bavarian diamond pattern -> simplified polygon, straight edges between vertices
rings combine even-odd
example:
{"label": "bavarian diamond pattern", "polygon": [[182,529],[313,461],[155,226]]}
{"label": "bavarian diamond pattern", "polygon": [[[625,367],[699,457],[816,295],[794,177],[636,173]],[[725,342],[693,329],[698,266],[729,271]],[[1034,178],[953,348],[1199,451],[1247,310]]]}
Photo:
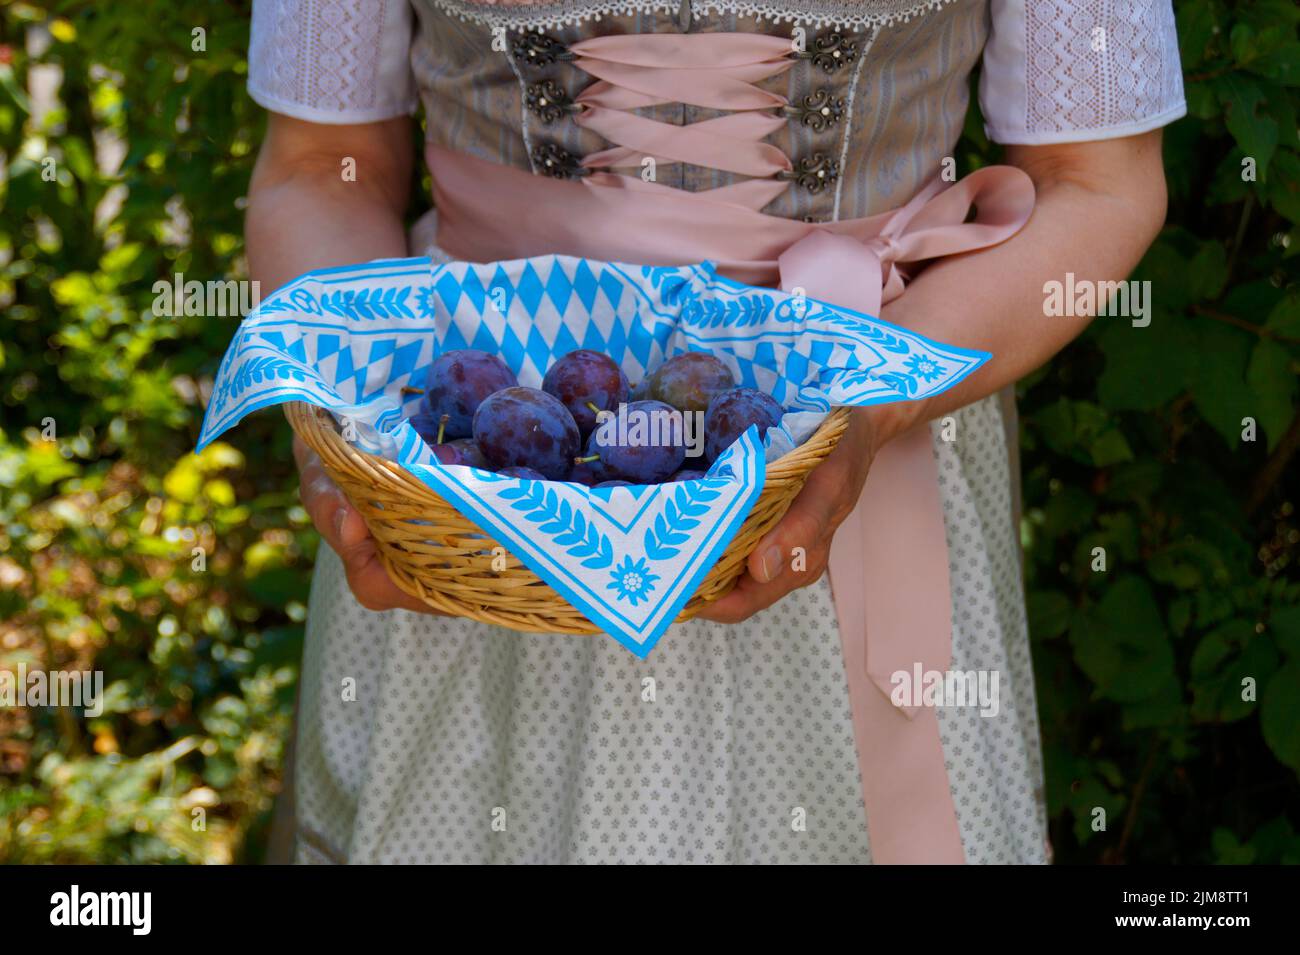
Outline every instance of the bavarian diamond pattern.
{"label": "bavarian diamond pattern", "polygon": [[[406,258],[311,272],[273,294],[245,320],[223,359],[200,437],[200,449],[258,407],[295,400],[310,401],[352,421],[358,447],[395,460],[481,526],[586,615],[639,657],[646,656],[734,536],[762,489],[766,465],[808,437],[832,407],[924,398],[953,386],[989,356],[936,343],[861,313],[726,280],[709,264],[669,268],[630,266],[557,255],[483,265]],[[467,468],[442,466],[406,420],[419,398],[401,393],[405,385],[422,385],[435,354],[469,346],[501,356],[523,385],[537,387],[553,361],[577,347],[596,349],[616,359],[634,382],[672,355],[691,350],[711,351],[729,365],[741,383],[773,394],[788,410],[780,426],[761,436],[753,429],[717,461],[704,480],[645,488],[593,490],[576,484],[511,479]]]}

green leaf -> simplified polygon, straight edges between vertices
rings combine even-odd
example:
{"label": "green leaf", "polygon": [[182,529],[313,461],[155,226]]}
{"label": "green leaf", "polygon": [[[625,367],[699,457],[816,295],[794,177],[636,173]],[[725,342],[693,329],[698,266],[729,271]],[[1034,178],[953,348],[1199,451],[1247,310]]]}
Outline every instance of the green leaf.
{"label": "green leaf", "polygon": [[1284,815],[1280,815],[1258,828],[1250,839],[1250,846],[1258,851],[1257,863],[1269,865],[1293,865],[1300,864],[1300,840],[1290,822]]}
{"label": "green leaf", "polygon": [[1186,723],[1186,708],[1183,703],[1182,688],[1173,678],[1162,682],[1151,696],[1142,700],[1123,704],[1121,726],[1125,734],[1145,729],[1177,727]]}
{"label": "green leaf", "polygon": [[1218,79],[1220,100],[1225,110],[1225,122],[1229,131],[1245,155],[1256,160],[1259,181],[1267,181],[1268,166],[1278,142],[1278,123],[1261,109],[1266,97],[1257,80],[1231,73]]}
{"label": "green leaf", "polygon": [[1074,609],[1064,594],[1055,590],[1048,591],[1032,591],[1027,596],[1027,609],[1030,632],[1036,640],[1052,639],[1066,632]]}
{"label": "green leaf", "polygon": [[1294,87],[1300,85],[1300,41],[1291,41],[1277,46],[1253,59],[1246,67],[1250,72],[1267,78],[1282,85]]}
{"label": "green leaf", "polygon": [[58,304],[67,307],[85,307],[96,301],[100,294],[94,283],[92,276],[84,272],[71,272],[51,283],[50,290]]}
{"label": "green leaf", "polygon": [[1092,525],[1096,508],[1096,501],[1081,488],[1073,485],[1065,485],[1049,499],[1044,510],[1044,525],[1053,538],[1079,533]]}
{"label": "green leaf", "polygon": [[1261,31],[1283,27],[1292,27],[1300,22],[1300,8],[1291,0],[1250,0],[1250,2],[1238,4],[1234,7],[1234,14],[1243,22],[1251,24]]}
{"label": "green leaf", "polygon": [[1271,613],[1268,623],[1268,629],[1273,635],[1279,648],[1289,657],[1300,662],[1300,605],[1276,609]]}
{"label": "green leaf", "polygon": [[267,606],[283,608],[287,603],[294,600],[306,602],[309,592],[309,578],[300,569],[289,567],[274,567],[258,574],[247,581],[248,591],[260,602]]}
{"label": "green leaf", "polygon": [[1102,432],[1090,443],[1089,450],[1094,465],[1100,468],[1133,460],[1133,453],[1123,433],[1116,427],[1111,427]]}
{"label": "green leaf", "polygon": [[1098,695],[1122,703],[1136,703],[1159,697],[1172,684],[1176,685],[1173,653],[1160,610],[1147,583],[1139,577],[1126,576],[1108,585],[1100,602],[1076,618],[1069,635],[1076,662],[1093,681]]}
{"label": "green leaf", "polygon": [[1264,691],[1261,703],[1261,725],[1264,739],[1276,757],[1285,765],[1300,773],[1300,661],[1291,660],[1275,673]]}
{"label": "green leaf", "polygon": [[1196,300],[1211,300],[1219,297],[1227,281],[1228,275],[1227,254],[1223,243],[1216,240],[1201,243],[1188,265],[1188,270],[1184,279]]}
{"label": "green leaf", "polygon": [[1262,316],[1267,316],[1285,296],[1285,292],[1268,279],[1258,279],[1237,284],[1223,296],[1221,306],[1224,311],[1251,323],[1258,325]]}
{"label": "green leaf", "polygon": [[1258,55],[1256,32],[1249,23],[1239,21],[1233,25],[1230,33],[1229,44],[1232,56],[1239,65],[1248,62]]}
{"label": "green leaf", "polygon": [[1185,99],[1187,103],[1189,116],[1202,120],[1210,120],[1222,114],[1222,108],[1215,87],[1209,83],[1201,81],[1188,81],[1185,88]]}
{"label": "green leaf", "polygon": [[1239,149],[1234,148],[1227,151],[1215,168],[1205,199],[1210,204],[1229,204],[1242,202],[1259,190],[1255,181],[1246,181],[1244,173],[1248,165],[1243,154]]}
{"label": "green leaf", "polygon": [[1276,174],[1268,185],[1268,200],[1273,209],[1293,223],[1300,223],[1300,155],[1286,149],[1279,149],[1274,159],[1274,167]]}
{"label": "green leaf", "polygon": [[1108,495],[1112,500],[1120,500],[1144,506],[1160,486],[1165,470],[1163,463],[1148,457],[1114,469],[1111,474]]}
{"label": "green leaf", "polygon": [[1282,299],[1270,312],[1265,323],[1265,327],[1277,334],[1289,337],[1300,336],[1300,293],[1292,292]]}
{"label": "green leaf", "polygon": [[1257,688],[1265,686],[1278,668],[1279,658],[1273,643],[1255,632],[1253,621],[1238,619],[1227,623],[1204,636],[1192,657],[1190,671],[1193,696],[1192,715],[1200,721],[1225,723],[1243,719],[1254,713],[1259,704],[1254,700],[1243,699],[1244,681],[1251,679]]}
{"label": "green leaf", "polygon": [[[1184,70],[1190,71],[1205,61],[1207,48],[1219,29],[1214,7],[1210,0],[1191,0],[1181,6],[1178,13],[1180,59]],[[1189,92],[1193,84],[1188,84]]]}
{"label": "green leaf", "polygon": [[1256,860],[1256,851],[1252,846],[1242,845],[1231,831],[1223,827],[1216,827],[1211,834],[1211,844],[1215,857],[1216,864],[1227,865],[1250,865]]}
{"label": "green leaf", "polygon": [[1100,347],[1106,359],[1106,365],[1098,381],[1098,397],[1106,409],[1149,411],[1160,407],[1183,391],[1195,367],[1195,337],[1188,321],[1181,316],[1159,313],[1147,327],[1136,328],[1126,323],[1108,325],[1100,334]]}
{"label": "green leaf", "polygon": [[1255,338],[1248,332],[1209,318],[1200,318],[1197,325],[1198,344],[1195,370],[1191,387],[1196,408],[1229,445],[1234,448],[1240,443],[1244,417],[1258,417],[1258,403],[1255,395],[1246,382],[1246,373]]}
{"label": "green leaf", "polygon": [[1294,414],[1294,397],[1297,385],[1296,373],[1292,369],[1293,360],[1287,348],[1271,340],[1261,339],[1254,347],[1246,375],[1246,382],[1255,397],[1257,418],[1267,437],[1268,450],[1272,451],[1289,426]]}
{"label": "green leaf", "polygon": [[94,159],[90,149],[82,140],[71,136],[59,138],[59,144],[63,151],[65,161],[69,169],[76,178],[82,182],[88,184],[93,183],[97,177]]}
{"label": "green leaf", "polygon": [[1166,550],[1154,554],[1147,563],[1147,570],[1152,580],[1162,583],[1166,583],[1178,589],[1189,590],[1201,584],[1202,578],[1200,571],[1195,565],[1178,559],[1174,551]]}
{"label": "green leaf", "polygon": [[100,258],[100,270],[111,275],[124,271],[139,258],[143,248],[142,243],[125,243],[108,251]]}
{"label": "green leaf", "polygon": [[1039,415],[1039,433],[1047,445],[1059,454],[1068,456],[1081,463],[1099,467],[1104,467],[1132,459],[1132,451],[1117,423],[1103,408],[1090,402],[1061,399],[1057,403],[1042,410]]}
{"label": "green leaf", "polygon": [[1188,271],[1188,264],[1180,234],[1173,230],[1158,237],[1134,271],[1133,280],[1150,281],[1158,293],[1159,308],[1172,312],[1182,312],[1193,300],[1185,281]]}

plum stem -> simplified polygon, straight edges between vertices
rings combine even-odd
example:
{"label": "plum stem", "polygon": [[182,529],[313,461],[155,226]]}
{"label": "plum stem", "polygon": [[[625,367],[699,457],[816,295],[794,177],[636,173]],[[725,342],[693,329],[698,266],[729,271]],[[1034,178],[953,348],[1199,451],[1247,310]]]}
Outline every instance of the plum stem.
{"label": "plum stem", "polygon": [[602,409],[599,408],[595,403],[591,401],[587,401],[586,405],[594,414],[599,415]]}
{"label": "plum stem", "polygon": [[437,435],[437,443],[442,445],[443,441],[445,428],[449,419],[449,414],[443,414],[439,420],[439,427]]}
{"label": "plum stem", "polygon": [[403,395],[422,395],[425,393],[425,389],[411,386],[403,386],[400,390]]}
{"label": "plum stem", "polygon": [[600,459],[599,453],[598,454],[585,457],[575,457],[575,464],[591,463]]}

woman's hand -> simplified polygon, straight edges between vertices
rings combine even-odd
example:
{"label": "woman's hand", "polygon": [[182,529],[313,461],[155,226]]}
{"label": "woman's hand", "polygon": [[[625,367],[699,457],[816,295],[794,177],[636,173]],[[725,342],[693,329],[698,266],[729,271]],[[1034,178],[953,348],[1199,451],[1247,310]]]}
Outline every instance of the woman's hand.
{"label": "woman's hand", "polygon": [[321,536],[342,560],[350,589],[363,608],[374,611],[401,609],[438,615],[433,608],[400,590],[389,576],[379,558],[375,542],[361,516],[350,504],[340,489],[326,474],[319,458],[301,439],[294,436],[294,452],[300,474],[300,497]]}
{"label": "woman's hand", "polygon": [[[739,623],[771,605],[796,589],[814,584],[826,570],[834,532],[855,507],[882,436],[880,417],[869,409],[853,409],[848,427],[834,451],[810,473],[805,485],[780,522],[760,542],[748,559],[748,567],[733,590],[697,615],[701,618],[724,623]],[[804,551],[796,565],[794,548]]]}

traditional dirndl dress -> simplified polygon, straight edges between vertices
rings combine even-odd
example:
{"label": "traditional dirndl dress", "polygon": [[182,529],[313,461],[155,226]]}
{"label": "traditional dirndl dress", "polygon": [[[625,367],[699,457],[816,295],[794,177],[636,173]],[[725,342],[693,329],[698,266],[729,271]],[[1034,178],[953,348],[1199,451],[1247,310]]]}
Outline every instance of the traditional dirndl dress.
{"label": "traditional dirndl dress", "polygon": [[[854,710],[862,687],[859,621],[842,620],[850,590],[860,603],[864,583],[847,562],[739,626],[696,621],[674,625],[644,662],[607,638],[520,633],[461,619],[362,609],[350,595],[338,557],[322,547],[310,599],[294,772],[297,859],[303,862],[858,862],[881,861],[1048,862],[1042,766],[1020,565],[1014,404],[1004,392],[956,412],[956,442],[928,435],[946,555],[945,647],[952,670],[998,673],[1001,692],[995,714],[973,706],[938,706],[929,714],[939,785],[916,797],[942,824],[907,814],[906,768],[867,758],[865,735],[881,732],[878,711]],[[505,258],[551,251],[636,262],[636,217],[590,230],[589,248],[535,248],[565,212],[541,184],[557,172],[597,188],[609,176],[640,177],[653,154],[655,186],[700,199],[683,239],[723,203],[756,215],[834,225],[900,208],[938,174],[966,120],[970,72],[982,62],[980,99],[989,136],[1000,143],[1057,143],[1133,135],[1166,124],[1186,112],[1169,0],[1125,3],[1076,0],[583,0],[518,4],[433,0],[256,0],[250,56],[249,93],[269,110],[319,123],[363,123],[404,115],[422,101],[438,212],[416,226],[411,253],[450,258]],[[538,178],[508,222],[473,214],[490,206],[473,178],[490,164],[516,189],[525,173]],[[791,48],[776,61],[764,45],[732,42],[735,36],[781,37]],[[691,58],[707,44],[717,58],[708,77]],[[588,232],[570,228],[563,242],[585,243]],[[340,689],[354,679],[355,701]]]}

